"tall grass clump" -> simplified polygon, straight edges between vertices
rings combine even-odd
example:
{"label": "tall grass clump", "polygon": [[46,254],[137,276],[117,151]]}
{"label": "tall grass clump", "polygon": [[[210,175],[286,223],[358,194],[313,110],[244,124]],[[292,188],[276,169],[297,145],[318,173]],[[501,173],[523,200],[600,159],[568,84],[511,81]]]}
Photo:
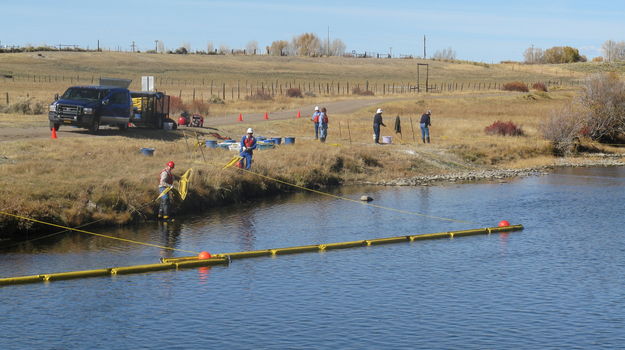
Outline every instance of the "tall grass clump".
{"label": "tall grass clump", "polygon": [[209,103],[203,101],[197,100],[193,101],[192,101],[189,107],[188,111],[192,113],[200,114],[204,115],[208,115],[210,110],[210,106]]}
{"label": "tall grass clump", "polygon": [[34,100],[34,98],[30,97],[21,99],[11,104],[3,106],[0,106],[0,112],[4,113],[27,114],[32,114],[34,115],[43,114],[46,110],[47,105],[39,101]]}
{"label": "tall grass clump", "polygon": [[294,98],[303,98],[303,95],[301,89],[297,88],[290,88],[286,91],[286,95],[289,97]]}
{"label": "tall grass clump", "polygon": [[532,89],[539,91],[546,92],[548,92],[547,86],[543,83],[541,82],[537,82],[532,85]]}
{"label": "tall grass clump", "polygon": [[365,96],[373,96],[375,95],[373,91],[368,90],[364,90],[357,86],[352,89],[352,94],[356,95]]}
{"label": "tall grass clump", "polygon": [[248,96],[246,96],[246,100],[255,101],[269,101],[274,99],[268,91],[260,90],[255,90],[257,91],[253,94]]}
{"label": "tall grass clump", "polygon": [[485,133],[490,135],[513,136],[523,136],[524,134],[522,128],[518,126],[511,121],[505,122],[499,121],[495,121],[494,123],[484,129]]}
{"label": "tall grass clump", "polygon": [[506,83],[502,86],[502,90],[507,91],[529,92],[529,88],[528,88],[527,84],[524,83],[519,81],[513,81],[515,82],[510,82]]}
{"label": "tall grass clump", "polygon": [[559,155],[565,155],[573,152],[577,141],[584,124],[579,111],[575,110],[572,106],[566,106],[560,109],[552,111],[550,115],[540,124],[539,128],[544,138],[552,142],[554,154]]}

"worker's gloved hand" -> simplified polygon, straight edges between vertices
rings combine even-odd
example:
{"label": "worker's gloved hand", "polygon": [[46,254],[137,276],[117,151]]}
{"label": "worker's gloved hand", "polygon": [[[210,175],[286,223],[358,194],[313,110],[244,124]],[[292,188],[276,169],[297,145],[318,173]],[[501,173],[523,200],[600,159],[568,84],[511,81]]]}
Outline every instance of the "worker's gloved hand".
{"label": "worker's gloved hand", "polygon": [[248,148],[247,150],[247,147],[243,146],[245,147],[242,147],[242,151],[245,152],[247,152]]}

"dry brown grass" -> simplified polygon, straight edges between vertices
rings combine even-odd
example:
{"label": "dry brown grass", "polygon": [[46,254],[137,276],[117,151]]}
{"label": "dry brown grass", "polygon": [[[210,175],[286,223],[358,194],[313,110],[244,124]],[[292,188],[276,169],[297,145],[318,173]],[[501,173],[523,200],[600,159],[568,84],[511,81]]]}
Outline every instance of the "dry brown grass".
{"label": "dry brown grass", "polygon": [[[551,93],[476,97],[467,94],[443,95],[416,95],[411,99],[383,104],[386,127],[382,129],[382,136],[393,136],[394,145],[375,146],[372,141],[372,117],[378,105],[344,116],[330,111],[329,135],[325,145],[312,140],[312,127],[308,118],[260,122],[252,125],[259,136],[296,136],[296,144],[256,152],[254,170],[268,176],[312,188],[343,183],[374,182],[384,180],[483,168],[530,167],[552,163],[551,148],[538,131],[540,123],[550,111],[569,103],[575,91],[553,88]],[[169,134],[180,136],[169,141],[158,138],[140,138],[129,135],[31,140],[0,143],[0,209],[71,225],[97,220],[110,224],[152,217],[157,204],[150,201],[156,197],[157,176],[165,163],[172,159],[176,161],[178,175],[191,166],[195,171],[191,193],[181,210],[190,211],[293,189],[269,180],[220,168],[236,153],[223,150],[204,149],[205,162],[199,148],[193,147],[194,135],[186,141],[179,130]],[[343,78],[363,81],[364,71],[370,80],[379,82],[410,76],[414,67],[413,60],[375,60],[225,57],[217,56],[195,57],[148,55],[110,54],[108,65],[96,54],[79,54],[85,61],[84,66],[78,66],[75,56],[58,55],[40,59],[25,55],[0,55],[0,63],[14,70],[41,74],[55,67],[56,72],[72,72],[80,67],[90,67],[89,73],[118,76],[159,73],[166,76],[193,77],[209,72],[214,79],[261,79],[270,77],[323,80]],[[480,79],[487,77],[507,81],[520,77],[546,78],[544,74],[514,70],[504,65],[487,67],[439,62],[432,62],[431,72],[443,78]],[[338,98],[330,96],[291,98],[276,96],[273,101],[237,101],[211,105],[212,115],[271,111],[319,103]],[[485,135],[484,128],[497,120],[509,120],[522,127],[527,136],[513,137]],[[0,85],[15,94],[36,90],[39,96],[50,96],[52,91],[70,85],[66,83],[30,85],[17,82]],[[0,115],[0,127],[19,125],[25,127],[47,125],[47,116]],[[432,109],[431,145],[420,144],[419,118],[426,109]],[[30,224],[2,217],[0,230],[28,229]],[[219,133],[238,140],[243,132],[241,125],[219,126]],[[403,138],[393,132],[394,118],[401,115]],[[155,157],[144,157],[138,152],[141,147],[156,147]],[[201,140],[209,139],[209,129],[196,129]],[[110,67],[110,58],[114,56],[117,66]],[[366,98],[349,95],[338,99]]]}
{"label": "dry brown grass", "polygon": [[[173,96],[180,96],[187,103],[194,99],[206,101],[213,96],[223,97],[225,83],[225,101],[229,104],[245,103],[245,96],[262,88],[277,96],[281,90],[283,96],[289,88],[300,88],[303,93],[307,92],[309,86],[315,87],[315,96],[327,96],[326,85],[341,82],[341,93],[346,94],[357,86],[365,91],[367,85],[377,96],[382,95],[382,86],[415,84],[416,78],[415,63],[428,63],[430,67],[430,83],[439,85],[443,83],[502,82],[517,80],[528,82],[579,79],[583,73],[574,73],[558,65],[554,67],[546,65],[534,66],[498,64],[493,65],[398,59],[363,59],[334,57],[322,58],[259,56],[185,55],[171,55],[106,52],[102,53],[84,52],[46,52],[41,55],[34,53],[1,54],[0,61],[1,71],[11,72],[17,79],[0,78],[0,104],[4,104],[3,95],[9,91],[11,100],[29,96],[45,103],[51,102],[55,93],[62,93],[68,86],[82,84],[97,84],[99,77],[112,77],[133,79],[132,89],[140,89],[140,76],[153,74],[157,79],[157,88]],[[424,71],[420,76],[424,81]],[[331,95],[336,95],[336,87]]]}

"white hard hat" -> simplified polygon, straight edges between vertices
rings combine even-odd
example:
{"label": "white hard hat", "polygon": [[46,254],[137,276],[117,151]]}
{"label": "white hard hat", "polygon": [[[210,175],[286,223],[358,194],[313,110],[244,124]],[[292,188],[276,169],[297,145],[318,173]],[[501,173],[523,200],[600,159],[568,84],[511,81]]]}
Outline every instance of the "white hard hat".
{"label": "white hard hat", "polygon": [[429,111],[428,109],[427,114],[431,114],[432,113],[430,109]]}
{"label": "white hard hat", "polygon": [[317,106],[315,106],[314,110],[317,111],[319,111],[319,107]]}
{"label": "white hard hat", "polygon": [[377,113],[381,113],[384,111],[380,108],[378,108],[376,112]]}
{"label": "white hard hat", "polygon": [[253,129],[252,128],[248,128],[247,131],[247,133],[254,133]]}

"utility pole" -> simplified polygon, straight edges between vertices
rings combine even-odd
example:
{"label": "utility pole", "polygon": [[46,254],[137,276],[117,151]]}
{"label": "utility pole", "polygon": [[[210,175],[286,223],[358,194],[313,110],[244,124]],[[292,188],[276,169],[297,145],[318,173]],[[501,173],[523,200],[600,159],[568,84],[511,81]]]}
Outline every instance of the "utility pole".
{"label": "utility pole", "polygon": [[330,50],[330,27],[328,24],[328,28],[327,43],[327,47],[326,52],[327,50],[327,56],[330,56],[329,52]]}
{"label": "utility pole", "polygon": [[423,59],[426,59],[426,37],[424,34],[423,41]]}
{"label": "utility pole", "polygon": [[159,40],[155,40],[155,53],[158,53],[158,44]]}
{"label": "utility pole", "polygon": [[101,52],[100,51],[99,38],[97,41],[97,52]]}
{"label": "utility pole", "polygon": [[136,44],[135,46],[135,41],[132,41],[131,47],[132,49],[133,54],[135,52]]}

